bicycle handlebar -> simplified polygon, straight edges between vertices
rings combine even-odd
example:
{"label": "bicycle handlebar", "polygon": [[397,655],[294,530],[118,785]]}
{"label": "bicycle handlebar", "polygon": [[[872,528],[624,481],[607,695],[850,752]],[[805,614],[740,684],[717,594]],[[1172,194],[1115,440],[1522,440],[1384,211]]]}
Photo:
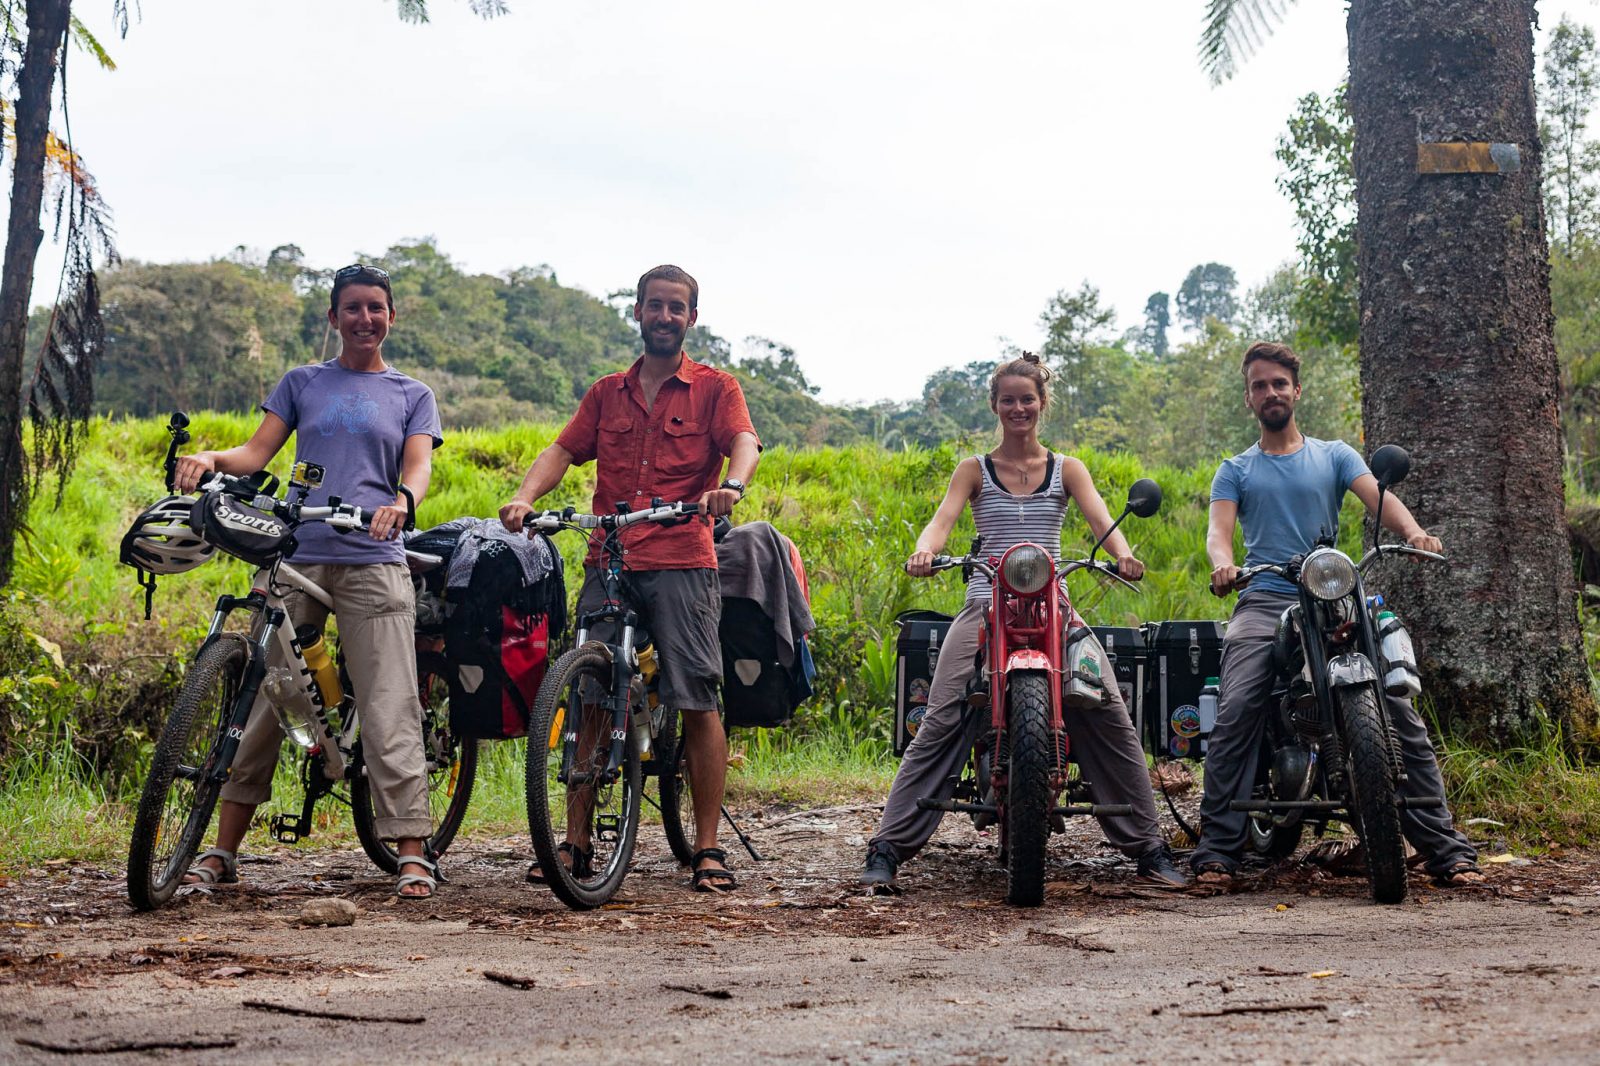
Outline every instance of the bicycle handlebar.
{"label": "bicycle handlebar", "polygon": [[700,514],[700,504],[686,502],[658,503],[643,510],[603,514],[578,513],[572,505],[563,509],[529,513],[524,517],[523,528],[548,533],[562,529],[615,531],[640,522],[675,523]]}

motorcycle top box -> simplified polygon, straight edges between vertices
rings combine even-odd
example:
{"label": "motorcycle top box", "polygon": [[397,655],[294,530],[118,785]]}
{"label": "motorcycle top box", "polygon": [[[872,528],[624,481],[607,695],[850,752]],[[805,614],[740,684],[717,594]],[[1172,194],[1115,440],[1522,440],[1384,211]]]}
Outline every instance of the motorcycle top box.
{"label": "motorcycle top box", "polygon": [[953,620],[951,616],[928,610],[909,610],[898,615],[895,621],[900,630],[897,638],[896,697],[894,740],[894,753],[897,757],[903,754],[921,723],[926,712],[932,678],[941,646]]}
{"label": "motorcycle top box", "polygon": [[1147,692],[1144,735],[1150,751],[1157,757],[1203,759],[1214,722],[1214,712],[1203,716],[1202,711],[1210,712],[1215,701],[1201,699],[1209,681],[1220,676],[1224,623],[1212,620],[1149,622],[1146,627],[1150,648],[1151,666]]}

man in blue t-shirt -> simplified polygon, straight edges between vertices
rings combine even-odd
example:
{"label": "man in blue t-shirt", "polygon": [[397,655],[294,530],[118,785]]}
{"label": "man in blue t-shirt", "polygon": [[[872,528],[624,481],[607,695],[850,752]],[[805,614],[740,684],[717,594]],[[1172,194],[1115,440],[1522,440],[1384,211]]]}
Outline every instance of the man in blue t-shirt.
{"label": "man in blue t-shirt", "polygon": [[[1348,443],[1304,437],[1295,423],[1294,410],[1301,395],[1298,357],[1285,345],[1263,342],[1250,347],[1242,361],[1246,402],[1261,427],[1259,443],[1220,464],[1211,489],[1207,552],[1213,568],[1209,587],[1219,598],[1236,589],[1240,567],[1234,563],[1235,524],[1243,524],[1247,566],[1283,562],[1310,551],[1320,536],[1336,536],[1342,497],[1350,490],[1372,511],[1378,503],[1378,484],[1360,456]],[[1265,715],[1269,711],[1273,677],[1270,646],[1282,611],[1299,601],[1296,587],[1273,574],[1256,575],[1242,592],[1228,627],[1223,651],[1218,716],[1208,745],[1201,812],[1201,839],[1190,861],[1202,882],[1228,882],[1236,870],[1246,843],[1249,814],[1228,809],[1233,801],[1249,799],[1255,781]],[[1439,883],[1453,885],[1482,882],[1474,848],[1454,826],[1447,807],[1403,810],[1403,832]],[[1402,790],[1409,795],[1443,795],[1444,786],[1426,728],[1408,699],[1384,697],[1400,741],[1407,777]],[[1383,525],[1414,547],[1439,553],[1442,543],[1423,529],[1400,500],[1390,493],[1383,508]]]}

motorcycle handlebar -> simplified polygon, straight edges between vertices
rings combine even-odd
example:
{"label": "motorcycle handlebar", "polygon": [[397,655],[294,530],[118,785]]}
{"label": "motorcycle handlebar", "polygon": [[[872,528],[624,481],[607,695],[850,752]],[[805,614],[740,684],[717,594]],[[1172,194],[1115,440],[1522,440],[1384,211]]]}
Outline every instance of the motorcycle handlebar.
{"label": "motorcycle handlebar", "polygon": [[[1086,559],[1073,559],[1057,558],[1055,562],[1059,576],[1064,577],[1077,570],[1090,569],[1135,591],[1140,591],[1138,587],[1121,576],[1114,564]],[[930,562],[930,574],[970,565],[979,570],[993,581],[994,575],[994,565],[988,557],[971,555],[956,557],[941,554],[934,556]],[[909,565],[903,565],[909,574]]]}
{"label": "motorcycle handlebar", "polygon": [[1411,555],[1439,562],[1447,562],[1447,557],[1441,554],[1413,547],[1409,545],[1400,545],[1393,544],[1375,546],[1362,559],[1358,565],[1359,569],[1365,569],[1368,564],[1385,553],[1391,553]]}

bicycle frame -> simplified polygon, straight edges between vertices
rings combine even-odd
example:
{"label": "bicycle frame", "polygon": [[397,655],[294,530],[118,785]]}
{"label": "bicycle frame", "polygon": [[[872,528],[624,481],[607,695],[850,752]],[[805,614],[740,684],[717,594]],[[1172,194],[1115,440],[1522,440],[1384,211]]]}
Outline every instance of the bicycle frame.
{"label": "bicycle frame", "polygon": [[[245,641],[250,655],[244,680],[221,740],[205,772],[218,784],[226,781],[261,686],[274,657],[302,685],[314,711],[314,724],[321,732],[307,754],[321,762],[324,787],[347,777],[348,770],[346,759],[349,739],[355,732],[356,715],[353,706],[336,731],[303,652],[281,590],[283,585],[293,586],[332,611],[331,598],[326,591],[292,567],[280,561],[255,573],[250,594],[243,597],[224,595],[218,598],[214,615],[201,649],[222,637],[227,620],[238,609],[253,615]],[[274,816],[273,836],[283,842],[292,843],[310,829],[310,809],[328,788],[308,788],[303,815],[292,822],[283,815]]]}
{"label": "bicycle frame", "polygon": [[640,521],[680,521],[699,512],[696,504],[665,504],[657,497],[646,510],[630,511],[621,503],[617,513],[609,515],[579,515],[571,506],[562,511],[529,514],[524,526],[549,532],[565,528],[580,531],[597,529],[606,532],[600,543],[603,600],[599,610],[580,614],[576,621],[575,641],[578,648],[589,642],[589,631],[595,622],[612,621],[620,624],[617,643],[601,642],[612,664],[612,680],[602,702],[610,717],[610,738],[606,766],[591,780],[574,780],[573,767],[581,737],[571,715],[564,724],[562,763],[556,778],[566,786],[604,787],[615,781],[623,768],[630,713],[629,694],[639,666],[638,653],[650,640],[639,641],[639,614],[626,599],[622,576],[624,568],[620,534],[627,526]]}
{"label": "bicycle frame", "polygon": [[616,644],[601,642],[608,652],[612,667],[612,682],[601,702],[610,716],[610,742],[606,766],[594,782],[573,781],[571,772],[580,738],[571,714],[563,733],[563,761],[557,779],[568,786],[590,784],[603,788],[612,783],[621,771],[630,710],[628,696],[638,663],[635,642],[639,625],[638,613],[622,598],[622,554],[616,540],[620,530],[612,529],[603,542],[601,576],[604,598],[599,610],[580,614],[576,623],[576,647],[587,643],[589,630],[595,622],[610,621],[619,623],[619,640]]}

